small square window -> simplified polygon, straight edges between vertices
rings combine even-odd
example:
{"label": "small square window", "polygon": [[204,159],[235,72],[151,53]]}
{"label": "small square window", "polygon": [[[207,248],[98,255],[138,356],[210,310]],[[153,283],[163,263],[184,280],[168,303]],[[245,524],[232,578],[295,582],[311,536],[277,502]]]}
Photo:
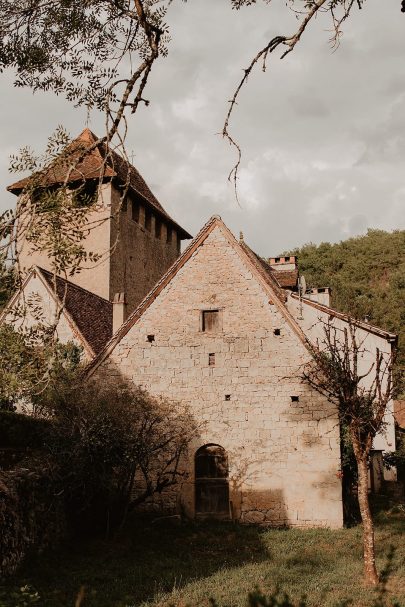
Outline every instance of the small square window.
{"label": "small square window", "polygon": [[231,399],[231,395],[229,394],[225,394],[225,401],[230,401]]}
{"label": "small square window", "polygon": [[291,396],[291,401],[294,402],[299,402],[299,396],[293,395],[295,396]]}
{"label": "small square window", "polygon": [[214,332],[219,330],[219,310],[203,310],[202,313],[202,332]]}
{"label": "small square window", "polygon": [[281,330],[279,328],[275,328],[273,332],[275,336],[280,336],[281,334]]}
{"label": "small square window", "polygon": [[208,365],[211,366],[215,366],[215,353],[209,353],[208,358]]}

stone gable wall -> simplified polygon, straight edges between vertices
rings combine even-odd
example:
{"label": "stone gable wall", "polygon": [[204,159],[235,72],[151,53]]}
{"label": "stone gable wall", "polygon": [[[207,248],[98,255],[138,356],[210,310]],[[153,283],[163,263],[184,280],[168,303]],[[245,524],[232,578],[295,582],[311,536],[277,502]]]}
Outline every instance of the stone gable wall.
{"label": "stone gable wall", "polygon": [[[309,357],[306,349],[275,306],[269,304],[269,295],[253,274],[247,262],[242,260],[236,247],[231,246],[222,230],[217,226],[116,347],[110,356],[95,372],[100,382],[120,376],[156,394],[188,404],[196,420],[201,423],[199,435],[191,446],[187,465],[189,476],[176,497],[166,495],[166,506],[179,508],[194,516],[194,453],[203,444],[216,443],[226,449],[229,456],[231,516],[242,521],[282,525],[338,527],[342,525],[341,484],[339,478],[340,459],[339,436],[336,413],[332,405],[300,382],[301,366]],[[214,333],[201,332],[201,312],[205,309],[219,309],[221,330]],[[215,353],[215,366],[209,365],[209,356]],[[291,396],[299,396],[299,402],[292,402]],[[154,335],[154,341],[148,342],[147,335]],[[274,334],[274,329],[280,329],[280,336]]]}

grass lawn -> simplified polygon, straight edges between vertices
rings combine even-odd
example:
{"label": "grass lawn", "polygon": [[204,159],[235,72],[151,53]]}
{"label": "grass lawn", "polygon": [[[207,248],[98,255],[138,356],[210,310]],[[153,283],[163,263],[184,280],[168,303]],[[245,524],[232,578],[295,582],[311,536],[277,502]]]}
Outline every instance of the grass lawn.
{"label": "grass lawn", "polygon": [[[85,595],[80,607],[185,606],[210,605],[209,598],[214,598],[219,606],[246,606],[248,594],[258,586],[265,595],[270,595],[278,588],[289,596],[295,606],[305,594],[305,605],[313,607],[378,607],[395,605],[405,607],[405,512],[399,508],[388,513],[380,513],[377,518],[376,537],[379,569],[388,577],[383,595],[362,586],[361,527],[336,531],[322,530],[274,530],[226,523],[184,524],[178,526],[164,522],[152,523],[150,519],[135,519],[129,522],[124,534],[110,541],[82,540],[54,552],[45,554],[25,566],[15,578],[0,586],[0,607],[18,607],[34,604],[46,607],[73,607],[80,587],[85,585]],[[21,592],[20,587],[29,587]]]}

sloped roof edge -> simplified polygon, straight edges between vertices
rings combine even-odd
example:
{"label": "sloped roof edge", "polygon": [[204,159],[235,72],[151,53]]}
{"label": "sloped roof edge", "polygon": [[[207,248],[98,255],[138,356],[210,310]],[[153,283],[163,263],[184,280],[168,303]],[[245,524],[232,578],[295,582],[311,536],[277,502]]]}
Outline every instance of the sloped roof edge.
{"label": "sloped roof edge", "polygon": [[[356,326],[378,336],[382,337],[392,343],[396,343],[398,339],[398,334],[391,333],[364,321],[358,320],[346,314],[337,311],[325,305],[307,298],[303,297],[302,302],[329,315],[340,319],[346,322],[351,322]],[[297,300],[300,300],[299,294],[291,293],[291,297]]]}

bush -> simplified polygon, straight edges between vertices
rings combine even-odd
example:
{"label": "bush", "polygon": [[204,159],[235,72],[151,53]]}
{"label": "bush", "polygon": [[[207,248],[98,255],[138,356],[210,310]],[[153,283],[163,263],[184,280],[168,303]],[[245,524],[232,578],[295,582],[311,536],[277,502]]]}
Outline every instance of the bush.
{"label": "bush", "polygon": [[19,469],[0,473],[0,574],[4,576],[14,573],[23,560],[32,552],[36,552],[59,541],[66,531],[63,502],[60,496],[55,494],[48,469],[40,471],[38,466],[37,470]]}
{"label": "bush", "polygon": [[52,415],[52,430],[49,444],[50,456],[58,471],[60,487],[77,521],[99,523],[124,521],[128,511],[175,484],[184,476],[180,465],[189,443],[196,433],[196,424],[185,407],[161,398],[155,398],[139,388],[116,380],[114,384],[87,382],[61,394],[53,401],[47,414]]}
{"label": "bush", "polygon": [[19,449],[27,448],[34,449],[39,449],[43,447],[50,430],[50,423],[48,420],[36,418],[31,416],[8,411],[0,411],[0,448],[9,447]]}

